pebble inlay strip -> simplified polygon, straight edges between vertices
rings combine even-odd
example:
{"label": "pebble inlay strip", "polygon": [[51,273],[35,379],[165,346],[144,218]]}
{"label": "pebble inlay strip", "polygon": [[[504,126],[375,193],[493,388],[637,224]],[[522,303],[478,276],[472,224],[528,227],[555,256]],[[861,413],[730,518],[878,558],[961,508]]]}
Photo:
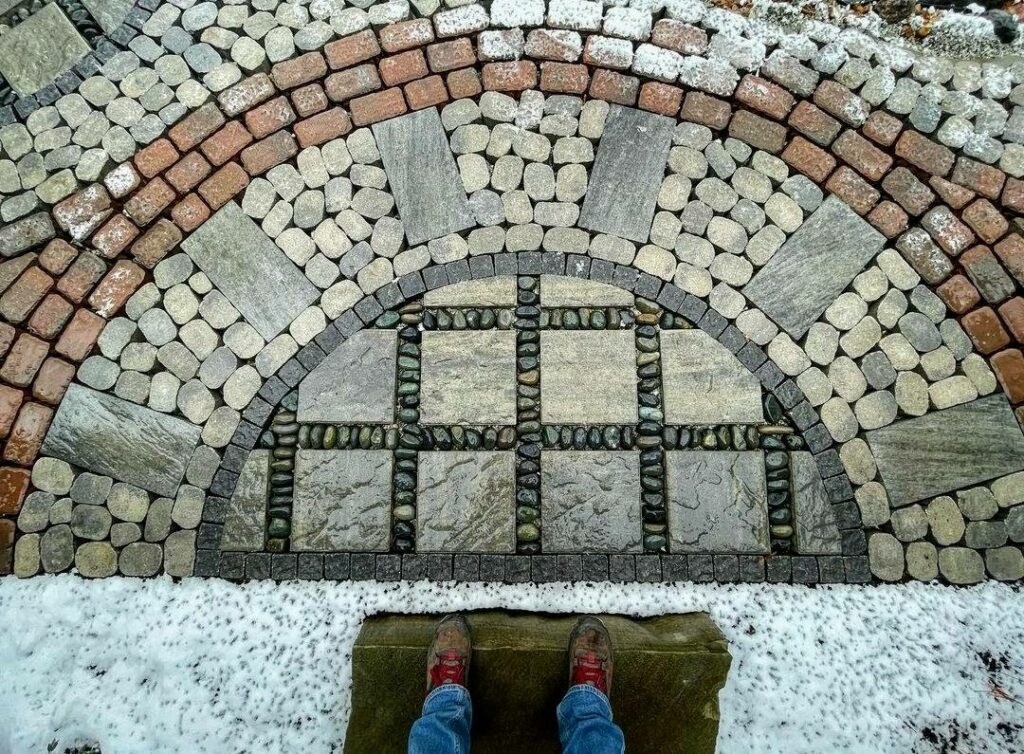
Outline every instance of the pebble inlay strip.
{"label": "pebble inlay strip", "polygon": [[541,282],[539,276],[519,276],[517,280],[516,339],[516,409],[517,416],[516,477],[516,551],[525,555],[539,554],[541,546],[540,460],[542,443],[541,428],[541,361],[539,332],[541,315],[540,304]]}

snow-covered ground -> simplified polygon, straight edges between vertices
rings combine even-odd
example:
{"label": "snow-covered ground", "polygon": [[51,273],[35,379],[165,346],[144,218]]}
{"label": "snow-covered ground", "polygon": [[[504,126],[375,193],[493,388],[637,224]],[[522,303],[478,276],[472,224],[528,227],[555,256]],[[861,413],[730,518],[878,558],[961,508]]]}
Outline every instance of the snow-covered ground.
{"label": "snow-covered ground", "polygon": [[727,637],[735,660],[723,695],[720,753],[891,752],[1024,752],[1024,594],[994,583],[963,591],[926,585],[825,588],[687,585],[457,585],[350,583],[256,583],[240,586],[220,582],[112,579],[91,583],[68,575],[22,580],[0,579],[0,754],[41,753],[54,741],[58,752],[77,742],[98,742],[104,752],[340,752],[348,715],[351,648],[364,615],[380,612],[438,612],[493,607],[560,612],[615,612],[640,615],[708,609]]}

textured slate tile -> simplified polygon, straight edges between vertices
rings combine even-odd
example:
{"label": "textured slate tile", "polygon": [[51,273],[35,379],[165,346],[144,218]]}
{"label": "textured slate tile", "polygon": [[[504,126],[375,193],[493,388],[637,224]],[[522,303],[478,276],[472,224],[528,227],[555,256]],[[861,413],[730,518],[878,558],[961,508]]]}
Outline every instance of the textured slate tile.
{"label": "textured slate tile", "polygon": [[1024,436],[1004,395],[996,394],[955,407],[895,423],[887,427],[868,432],[866,436],[893,506],[901,506],[946,492],[970,486],[1024,469]]}
{"label": "textured slate tile", "polygon": [[516,412],[516,365],[516,334],[510,331],[489,330],[485,331],[432,331],[423,333],[421,351],[421,419],[424,424],[514,424]]}
{"label": "textured slate tile", "polygon": [[784,244],[742,291],[766,314],[795,338],[800,338],[881,249],[885,241],[884,236],[876,230],[839,199],[830,196]]}
{"label": "textured slate tile", "polygon": [[648,240],[658,192],[664,175],[675,120],[632,108],[611,105],[591,174],[579,221],[580,227],[644,243]]}
{"label": "textured slate tile", "polygon": [[124,481],[163,496],[174,497],[185,470],[200,437],[200,428],[188,422],[76,384],[69,387],[43,443],[41,455],[59,458],[88,470]]}
{"label": "textured slate tile", "polygon": [[397,332],[389,330],[366,330],[356,333],[327,356],[299,385],[297,420],[304,422],[369,423],[387,423],[393,420],[397,353]]}
{"label": "textured slate tile", "polygon": [[134,0],[82,0],[82,3],[104,31],[109,34],[117,29],[123,23],[135,4]]}
{"label": "textured slate tile", "polygon": [[516,305],[516,282],[514,277],[505,275],[461,282],[428,292],[423,297],[422,302],[425,307],[510,307]]}
{"label": "textured slate tile", "polygon": [[255,329],[268,341],[285,329],[302,311],[319,298],[320,293],[273,242],[234,202],[229,202],[181,244],[182,248]]}
{"label": "textured slate tile", "polygon": [[240,474],[225,517],[224,530],[221,540],[221,549],[227,551],[261,551],[265,544],[266,520],[270,473],[270,450],[255,450],[250,453]]}
{"label": "textured slate tile", "polygon": [[[631,424],[637,421],[637,407],[635,345],[633,333],[626,331],[560,331],[548,330],[540,333],[543,377],[542,421],[546,424]],[[586,374],[586,389],[581,391],[580,376]]]}
{"label": "textured slate tile", "polygon": [[462,183],[436,108],[429,108],[376,124],[372,128],[405,231],[409,244],[414,245],[471,227],[475,224]]}
{"label": "textured slate tile", "polygon": [[805,451],[790,453],[790,464],[792,479],[792,494],[795,523],[795,536],[796,552],[802,554],[842,554],[842,540],[836,521],[833,507],[812,455]]}
{"label": "textured slate tile", "polygon": [[27,95],[51,83],[58,75],[71,68],[90,51],[89,45],[56,3],[50,3],[0,36],[0,72],[17,93]]}

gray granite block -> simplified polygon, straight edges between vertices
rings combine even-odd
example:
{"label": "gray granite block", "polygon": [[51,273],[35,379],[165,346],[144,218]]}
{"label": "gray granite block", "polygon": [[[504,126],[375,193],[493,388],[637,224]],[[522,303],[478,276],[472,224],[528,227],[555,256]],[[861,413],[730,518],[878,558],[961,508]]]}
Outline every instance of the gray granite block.
{"label": "gray granite block", "polygon": [[223,551],[262,551],[265,545],[267,506],[269,488],[271,451],[267,450],[255,450],[250,453],[240,474],[225,517],[224,528],[220,544]]}
{"label": "gray granite block", "polygon": [[104,32],[109,34],[119,28],[135,5],[135,0],[81,0],[84,6],[98,23]]}
{"label": "gray granite block", "polygon": [[902,506],[943,493],[967,487],[1024,469],[1024,436],[1005,395],[995,394],[969,403],[898,422],[884,428],[867,432],[867,439],[893,506]]}
{"label": "gray granite block", "polygon": [[397,334],[395,330],[365,330],[356,333],[330,353],[299,385],[297,418],[301,422],[376,423],[390,423],[394,416],[397,349]]}
{"label": "gray granite block", "polygon": [[472,227],[475,223],[461,179],[436,108],[430,108],[372,125],[372,129],[410,246]]}
{"label": "gray granite block", "polygon": [[82,468],[126,482],[166,497],[174,497],[200,436],[200,428],[186,421],[74,384],[69,387],[43,443],[41,455],[60,458]]}
{"label": "gray granite block", "polygon": [[579,227],[644,243],[648,240],[660,185],[663,178],[675,123],[674,119],[619,105],[611,105],[591,174],[579,221]]}
{"label": "gray granite block", "polygon": [[784,244],[743,290],[744,294],[765,313],[795,338],[800,338],[883,247],[885,238],[837,197],[829,197]]}
{"label": "gray granite block", "polygon": [[790,464],[792,480],[792,494],[796,552],[800,554],[821,555],[842,554],[842,541],[831,502],[813,457],[808,451],[790,452]]}
{"label": "gray granite block", "polygon": [[58,75],[71,68],[92,49],[56,3],[51,3],[4,33],[0,38],[0,72],[14,90],[21,95],[29,95],[54,81]]}
{"label": "gray granite block", "polygon": [[268,341],[285,329],[298,315],[319,298],[319,292],[267,235],[234,202],[229,202],[181,244],[182,248],[255,329]]}

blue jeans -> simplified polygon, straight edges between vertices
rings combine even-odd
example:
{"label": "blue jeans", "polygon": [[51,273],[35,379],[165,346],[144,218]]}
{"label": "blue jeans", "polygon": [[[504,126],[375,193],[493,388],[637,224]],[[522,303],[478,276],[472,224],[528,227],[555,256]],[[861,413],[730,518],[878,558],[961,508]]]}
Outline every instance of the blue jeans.
{"label": "blue jeans", "polygon": [[[591,686],[578,685],[570,688],[557,709],[561,745],[565,754],[624,754],[625,748],[623,733],[613,721],[610,703],[602,692]],[[410,732],[408,743],[408,754],[467,754],[470,750],[470,731],[472,720],[472,704],[468,690],[458,685],[439,686],[427,696],[423,706],[422,717],[415,722]]]}

